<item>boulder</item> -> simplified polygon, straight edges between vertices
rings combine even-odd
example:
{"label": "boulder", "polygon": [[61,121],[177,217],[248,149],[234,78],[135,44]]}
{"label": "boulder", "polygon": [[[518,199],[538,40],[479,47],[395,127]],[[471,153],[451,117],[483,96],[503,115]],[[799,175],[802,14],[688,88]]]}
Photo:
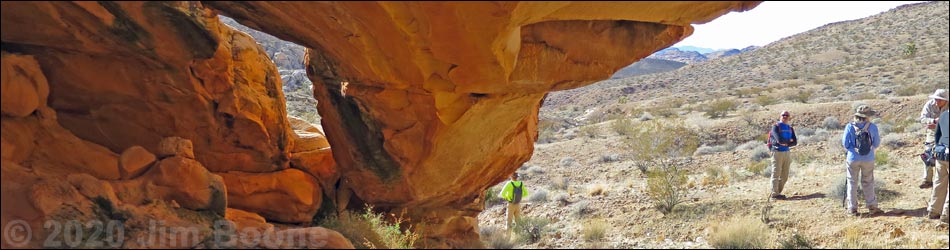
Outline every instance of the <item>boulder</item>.
{"label": "boulder", "polygon": [[131,179],[137,177],[146,171],[151,164],[156,161],[156,156],[140,146],[134,146],[123,151],[119,158],[119,162],[120,172],[122,179]]}
{"label": "boulder", "polygon": [[287,223],[306,223],[310,222],[320,206],[322,201],[322,189],[314,177],[302,171],[295,169],[289,169],[271,173],[247,173],[239,172],[217,173],[223,177],[228,190],[229,207],[259,214],[269,220]]}
{"label": "boulder", "polygon": [[178,156],[187,158],[191,159],[195,159],[195,156],[192,141],[179,137],[168,137],[159,142],[158,152],[159,156],[164,158],[165,157]]}
{"label": "boulder", "polygon": [[34,57],[27,55],[15,55],[2,52],[2,80],[0,80],[0,94],[2,94],[2,98],[0,98],[0,111],[5,115],[16,117],[23,117],[29,115],[38,108],[46,106],[47,99],[49,95],[49,86],[46,79]]}

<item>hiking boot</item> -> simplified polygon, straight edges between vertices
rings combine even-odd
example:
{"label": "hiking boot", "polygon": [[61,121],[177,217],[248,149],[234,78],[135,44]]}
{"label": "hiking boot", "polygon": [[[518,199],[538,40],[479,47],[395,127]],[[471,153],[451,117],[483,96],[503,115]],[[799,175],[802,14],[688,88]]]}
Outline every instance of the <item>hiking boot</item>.
{"label": "hiking boot", "polygon": [[848,216],[857,217],[859,215],[857,210],[855,209],[850,209],[852,210],[848,210],[847,214]]}
{"label": "hiking boot", "polygon": [[781,194],[774,194],[770,197],[777,200],[783,200],[787,198],[787,197]]}
{"label": "hiking boot", "polygon": [[931,214],[927,215],[928,220],[929,219],[936,220],[941,219],[941,216],[938,214]]}
{"label": "hiking boot", "polygon": [[922,183],[919,187],[919,188],[923,189],[932,188],[933,186],[933,182],[926,181]]}
{"label": "hiking boot", "polygon": [[869,207],[869,215],[875,215],[882,214],[885,212],[880,209],[876,207]]}

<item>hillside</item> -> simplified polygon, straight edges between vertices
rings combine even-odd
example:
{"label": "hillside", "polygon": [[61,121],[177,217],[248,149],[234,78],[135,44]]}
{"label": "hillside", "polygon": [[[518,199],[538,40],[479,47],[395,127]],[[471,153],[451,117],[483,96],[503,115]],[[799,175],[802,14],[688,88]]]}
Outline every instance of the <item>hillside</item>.
{"label": "hillside", "polygon": [[[780,40],[749,52],[685,66],[675,71],[604,81],[581,88],[550,93],[541,112],[544,117],[568,117],[574,119],[583,119],[592,114],[602,116],[610,110],[617,110],[629,115],[635,109],[680,99],[693,106],[717,99],[734,99],[748,108],[757,108],[756,99],[765,103],[790,101],[800,98],[809,103],[874,99],[932,93],[935,88],[948,85],[950,57],[947,2],[932,2],[904,6],[863,19],[831,24]],[[581,110],[584,112],[558,112],[557,110]]]}
{"label": "hillside", "polygon": [[668,60],[648,58],[645,58],[616,72],[610,79],[617,79],[642,75],[665,72],[675,70],[686,65],[686,63]]}

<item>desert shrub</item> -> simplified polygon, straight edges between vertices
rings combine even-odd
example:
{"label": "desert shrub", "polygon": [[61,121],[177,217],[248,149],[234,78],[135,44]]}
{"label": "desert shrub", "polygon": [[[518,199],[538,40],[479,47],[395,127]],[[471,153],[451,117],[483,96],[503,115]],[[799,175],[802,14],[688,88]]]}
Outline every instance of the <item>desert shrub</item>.
{"label": "desert shrub", "polygon": [[827,116],[824,120],[821,127],[829,130],[833,130],[840,129],[842,128],[840,121],[837,118],[832,116]]}
{"label": "desert shrub", "polygon": [[907,84],[903,85],[899,85],[895,91],[896,96],[911,96],[916,95],[922,93],[921,90],[922,85],[916,84]]}
{"label": "desert shrub", "polygon": [[606,221],[601,219],[597,219],[593,220],[590,220],[583,225],[582,231],[583,239],[589,242],[602,241],[605,237],[608,229],[608,225]]}
{"label": "desert shrub", "polygon": [[777,103],[777,99],[767,94],[762,94],[764,95],[760,95],[755,98],[755,103],[760,105],[762,106],[766,106],[771,105]]}
{"label": "desert shrub", "polygon": [[594,211],[590,206],[590,205],[589,201],[583,200],[585,201],[580,201],[574,204],[571,209],[573,215],[578,218],[582,218],[589,215],[593,213]]}
{"label": "desert shrub", "polygon": [[738,102],[728,99],[721,99],[714,101],[705,107],[705,115],[710,118],[718,118],[725,117],[729,112],[734,110],[738,106]]}
{"label": "desert shrub", "polygon": [[554,196],[553,200],[557,202],[561,205],[563,206],[569,204],[570,204],[570,198],[568,194],[564,193],[558,193],[558,194]]}
{"label": "desert shrub", "polygon": [[568,186],[568,181],[565,177],[561,176],[559,177],[553,178],[551,182],[550,183],[550,188],[554,190],[566,190]]}
{"label": "desert shrub", "polygon": [[684,157],[693,155],[699,145],[699,134],[687,128],[681,124],[667,124],[657,121],[648,121],[640,124],[637,128],[633,129],[631,135],[624,140],[624,145],[632,151],[631,155],[634,160],[645,162],[652,162],[663,159]]}
{"label": "desert shrub", "polygon": [[806,127],[801,127],[801,128],[795,130],[797,136],[800,137],[807,137],[812,136],[815,134],[816,130],[812,128]]}
{"label": "desert shrub", "polygon": [[750,155],[750,159],[755,162],[758,162],[771,157],[771,155],[768,148],[764,145],[759,145],[761,146],[756,147],[751,151]]}
{"label": "desert shrub", "polygon": [[728,184],[731,176],[722,167],[718,166],[710,166],[706,168],[704,177],[703,178],[703,185],[723,185]]}
{"label": "desert shrub", "polygon": [[814,249],[814,243],[809,240],[803,236],[796,233],[789,237],[790,238],[785,239],[780,242],[781,249]]}
{"label": "desert shrub", "polygon": [[633,128],[632,121],[628,119],[616,119],[618,120],[614,120],[611,124],[611,128],[612,130],[620,135],[629,135],[629,134]]}
{"label": "desert shrub", "polygon": [[502,229],[495,227],[488,226],[480,228],[480,236],[485,245],[492,249],[512,249],[516,246],[515,242],[511,241],[506,232]]}
{"label": "desert shrub", "polygon": [[755,150],[753,149],[758,148],[760,147],[765,148],[763,141],[753,140],[748,142],[747,142],[737,147],[737,150],[744,151]]}
{"label": "desert shrub", "polygon": [[654,117],[651,113],[647,112],[645,112],[639,116],[638,120],[641,121],[646,121],[653,120],[654,118]]}
{"label": "desert shrub", "polygon": [[601,158],[601,160],[604,164],[605,163],[615,162],[620,160],[620,156],[617,154],[611,154],[607,155],[603,155]]}
{"label": "desert shrub", "polygon": [[[875,187],[876,195],[878,202],[884,202],[889,201],[900,196],[898,192],[888,189],[880,178],[876,176],[874,183]],[[837,179],[832,189],[828,198],[841,202],[847,195],[847,182],[845,176],[843,175]],[[860,179],[856,179],[855,188],[857,191],[857,197],[859,204],[864,202],[864,194]]]}
{"label": "desert shrub", "polygon": [[548,200],[548,191],[543,189],[537,189],[526,198],[530,202],[547,202]]}
{"label": "desert shrub", "polygon": [[588,138],[595,138],[599,135],[600,131],[599,127],[595,125],[587,125],[579,128],[580,134]]}
{"label": "desert shrub", "polygon": [[528,171],[529,172],[533,174],[543,174],[545,171],[542,167],[538,166],[533,166],[529,168]]}
{"label": "desert shrub", "polygon": [[686,184],[688,180],[686,171],[679,169],[678,164],[664,164],[656,167],[648,172],[647,183],[647,193],[656,208],[661,212],[665,214],[672,212],[676,205],[686,202],[688,188]]}
{"label": "desert shrub", "polygon": [[803,103],[807,103],[811,98],[813,96],[814,92],[813,90],[799,90],[799,91],[789,94],[789,95],[787,100],[799,102]]}
{"label": "desert shrub", "polygon": [[570,157],[565,157],[560,160],[559,164],[564,167],[568,167],[573,165],[575,161],[574,158]]}
{"label": "desert shrub", "polygon": [[724,222],[718,225],[710,237],[709,242],[714,248],[721,249],[759,249],[768,248],[769,236],[769,229],[767,225],[757,219],[749,217],[743,217],[739,218],[735,218],[727,222]]}
{"label": "desert shrub", "polygon": [[419,236],[411,231],[411,227],[405,230],[401,230],[400,226],[404,221],[400,218],[394,218],[395,222],[390,222],[384,219],[383,214],[379,214],[372,211],[372,207],[366,207],[364,212],[360,214],[348,211],[345,211],[338,215],[330,215],[317,223],[322,227],[336,231],[352,242],[356,248],[364,249],[379,248],[402,249],[412,248]]}
{"label": "desert shrub", "polygon": [[[752,173],[756,175],[761,175],[766,176],[767,171],[770,166],[769,161],[750,161],[747,167],[747,170]],[[768,172],[769,176],[771,174],[769,170]]]}
{"label": "desert shrub", "polygon": [[888,167],[891,163],[890,153],[888,151],[881,148],[882,149],[877,149],[875,152],[875,164],[876,170],[880,170]]}
{"label": "desert shrub", "polygon": [[588,187],[588,195],[591,196],[606,195],[607,193],[607,186],[602,183],[596,183],[589,186]]}
{"label": "desert shrub", "polygon": [[486,208],[499,204],[503,203],[503,199],[497,194],[501,191],[496,187],[491,187],[485,191],[485,206]]}
{"label": "desert shrub", "polygon": [[895,149],[903,147],[907,145],[903,140],[901,140],[899,135],[897,134],[887,134],[881,138],[881,144],[891,148]]}
{"label": "desert shrub", "polygon": [[904,131],[907,132],[911,132],[911,133],[920,131],[921,130],[924,128],[924,125],[919,123],[914,122],[916,123],[911,123],[906,126]]}
{"label": "desert shrub", "polygon": [[727,142],[721,145],[713,146],[707,146],[705,145],[700,147],[696,149],[695,155],[705,155],[717,153],[721,152],[732,151],[738,146],[736,144],[731,141],[727,141]]}
{"label": "desert shrub", "polygon": [[515,221],[512,231],[529,244],[535,243],[539,241],[543,236],[545,232],[545,227],[550,224],[550,220],[546,218],[536,217],[522,217]]}

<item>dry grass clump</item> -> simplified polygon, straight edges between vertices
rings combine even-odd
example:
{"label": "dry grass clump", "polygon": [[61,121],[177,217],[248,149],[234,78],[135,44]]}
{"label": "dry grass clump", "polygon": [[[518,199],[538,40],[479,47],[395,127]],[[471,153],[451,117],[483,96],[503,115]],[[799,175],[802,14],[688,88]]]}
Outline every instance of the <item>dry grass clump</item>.
{"label": "dry grass clump", "polygon": [[713,232],[709,241],[712,246],[718,249],[761,249],[769,247],[768,243],[770,242],[769,228],[761,220],[751,217],[738,217],[726,222],[724,222],[714,227]]}

